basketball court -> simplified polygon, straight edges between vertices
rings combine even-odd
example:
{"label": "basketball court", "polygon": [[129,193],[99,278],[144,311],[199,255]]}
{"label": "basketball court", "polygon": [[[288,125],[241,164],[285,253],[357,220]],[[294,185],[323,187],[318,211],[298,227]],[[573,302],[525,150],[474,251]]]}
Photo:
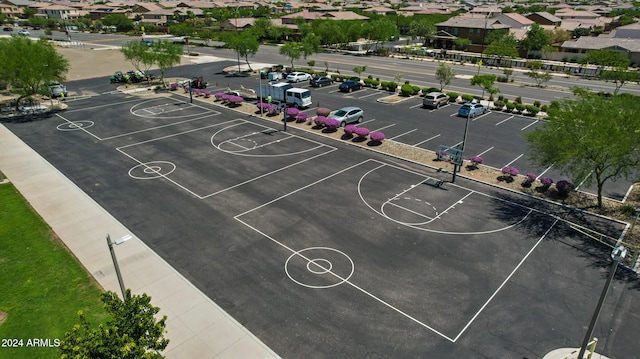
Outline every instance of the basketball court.
{"label": "basketball court", "polygon": [[[553,247],[567,254],[567,263],[553,262],[553,271],[593,260],[573,253],[591,245],[589,236],[617,240],[625,225],[463,179],[449,184],[450,175],[292,129],[284,132],[279,124],[174,95],[149,99],[115,95],[93,101],[76,100],[72,109],[51,120],[7,126],[19,135],[33,134],[31,145],[82,187],[97,178],[121,192],[120,198],[94,187],[86,189],[108,209],[117,207],[125,225],[160,254],[172,253],[168,261],[249,328],[269,346],[284,357],[318,357],[364,355],[368,346],[378,357],[408,357],[438,353],[475,353],[487,358],[494,351],[481,349],[486,340],[487,323],[537,298],[513,297],[514,276],[530,278],[532,287],[546,286],[545,280],[572,281],[576,278],[544,278],[546,271],[538,268],[541,247]],[[565,335],[540,334],[538,349],[541,353],[559,346],[560,341],[584,332],[571,321],[591,309],[593,298],[590,287],[574,303],[579,314],[566,312]],[[527,324],[535,333],[544,333],[551,317],[565,314],[547,313],[536,305]],[[562,292],[553,292],[547,309],[567,305]],[[143,204],[145,211],[126,210],[114,205],[125,200]],[[492,346],[504,347],[514,340],[511,333],[497,335]],[[99,160],[95,173],[88,174],[75,168]],[[532,354],[515,346],[496,356]],[[160,236],[181,237],[180,249],[172,242],[150,239]],[[208,235],[215,226],[225,234],[215,241]],[[172,220],[166,213],[168,207],[184,213]],[[161,221],[166,231],[158,235],[151,229]],[[248,281],[228,281],[239,272]],[[52,154],[64,148],[70,153],[67,157]],[[154,206],[144,206],[149,196],[154,196]],[[507,320],[504,324],[519,327],[524,324]],[[590,283],[586,278],[578,278],[580,284]]]}

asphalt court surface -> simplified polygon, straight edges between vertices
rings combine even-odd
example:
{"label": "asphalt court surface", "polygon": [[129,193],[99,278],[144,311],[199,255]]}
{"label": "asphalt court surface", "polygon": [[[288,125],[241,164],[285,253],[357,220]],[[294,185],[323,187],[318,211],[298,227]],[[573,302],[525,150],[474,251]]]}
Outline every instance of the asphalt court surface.
{"label": "asphalt court surface", "polygon": [[[455,184],[437,182],[450,179],[450,175],[292,129],[284,133],[278,123],[259,119],[195,100],[192,105],[182,96],[138,98],[124,94],[73,101],[69,110],[47,120],[6,125],[51,162],[223,308],[283,357],[459,357],[480,358],[540,356],[569,342],[579,344],[599,292],[592,289],[602,284],[608,249],[594,246],[591,235],[618,239],[625,225],[461,179]],[[638,289],[630,293],[620,279],[610,295],[618,300],[605,308],[602,317],[608,325],[595,333],[605,339],[610,327],[637,330],[635,323],[614,316],[614,309],[638,297]],[[613,341],[602,340],[613,351],[638,345],[619,335]]]}

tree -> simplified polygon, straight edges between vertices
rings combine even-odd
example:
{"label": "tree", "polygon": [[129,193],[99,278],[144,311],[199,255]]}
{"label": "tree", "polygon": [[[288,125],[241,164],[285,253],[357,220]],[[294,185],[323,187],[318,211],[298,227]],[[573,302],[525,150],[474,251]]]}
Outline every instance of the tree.
{"label": "tree", "polygon": [[158,67],[160,74],[160,81],[164,86],[164,74],[166,70],[173,68],[173,66],[180,64],[181,58],[183,51],[182,46],[178,44],[175,44],[167,40],[160,40],[155,42],[151,48],[154,54],[154,62]]}
{"label": "tree", "polygon": [[145,42],[141,41],[133,40],[135,41],[129,41],[122,46],[120,50],[123,54],[126,60],[130,62],[134,67],[138,71],[140,71],[146,74],[154,63],[154,54],[150,48]]}
{"label": "tree", "polygon": [[525,38],[520,42],[520,47],[525,50],[530,51],[540,51],[545,46],[550,45],[550,37],[548,33],[538,24],[533,23],[531,27],[527,33]]}
{"label": "tree", "polygon": [[518,45],[517,41],[514,35],[508,32],[502,31],[493,31],[489,36],[488,40],[489,44],[485,50],[484,53],[490,56],[494,56],[500,59],[507,57],[513,58],[518,57],[517,47]]}
{"label": "tree", "polygon": [[496,75],[485,74],[487,75],[476,75],[472,77],[470,81],[472,86],[477,86],[481,87],[483,91],[482,95],[483,99],[485,91],[491,94],[499,93],[498,89],[493,87],[494,84],[497,78]]}
{"label": "tree", "polygon": [[102,294],[101,299],[107,312],[110,316],[106,323],[92,329],[83,312],[79,311],[80,324],[76,324],[71,331],[65,333],[64,338],[60,344],[61,359],[74,358],[95,358],[150,359],[163,358],[160,352],[167,347],[169,340],[164,338],[166,315],[156,322],[155,316],[160,309],[149,304],[151,299],[147,294],[133,295],[127,288],[124,301],[119,298],[115,293],[109,291]]}
{"label": "tree", "polygon": [[617,95],[607,98],[588,91],[574,88],[575,99],[567,98],[553,104],[548,110],[548,117],[543,126],[525,134],[530,147],[532,160],[543,167],[552,165],[577,183],[586,179],[586,186],[596,182],[598,206],[602,207],[602,192],[605,181],[631,177],[640,163],[639,151],[640,147],[640,119],[637,115],[640,110],[640,102],[638,97],[626,94]]}
{"label": "tree", "polygon": [[0,79],[13,88],[20,95],[16,102],[16,109],[23,98],[40,93],[49,93],[47,83],[53,81],[62,82],[69,69],[69,61],[58,53],[50,43],[45,39],[33,41],[25,37],[11,36],[13,37],[0,39]]}
{"label": "tree", "polygon": [[359,78],[363,72],[366,71],[367,66],[357,66],[353,68],[352,71],[358,74]]}
{"label": "tree", "polygon": [[623,85],[627,82],[636,82],[638,77],[638,71],[630,71],[625,67],[616,67],[609,70],[602,70],[597,77],[608,82],[613,82],[615,85],[614,94],[617,94]]}
{"label": "tree", "polygon": [[571,33],[571,37],[574,38],[578,38],[584,36],[589,36],[591,32],[592,31],[588,28],[575,28]]}
{"label": "tree", "polygon": [[250,71],[252,70],[249,62],[248,57],[255,55],[258,51],[259,47],[259,43],[256,37],[250,32],[229,32],[226,38],[225,47],[229,48],[238,54],[238,58],[243,57],[247,64]]}
{"label": "tree", "polygon": [[464,51],[468,50],[468,49],[471,44],[471,40],[467,38],[456,38],[454,41],[454,43],[457,49],[460,50]]}
{"label": "tree", "polygon": [[552,73],[548,70],[542,70],[543,64],[541,60],[529,60],[526,66],[532,70],[527,73],[528,76],[536,81],[538,87],[542,87],[542,83],[549,82],[552,78]]}
{"label": "tree", "polygon": [[284,56],[288,58],[291,64],[291,69],[294,69],[294,61],[300,59],[301,55],[302,55],[300,43],[288,41],[284,43],[280,48],[279,53]]}
{"label": "tree", "polygon": [[[368,40],[374,42],[374,50],[378,48],[379,44],[383,43],[393,37],[398,35],[399,33],[397,29],[397,26],[390,21],[386,19],[380,20],[374,20],[365,24],[365,30],[364,28],[363,33]],[[371,50],[368,46],[367,51]]]}
{"label": "tree", "polygon": [[411,22],[410,26],[409,35],[416,38],[422,39],[423,46],[427,46],[436,36],[436,26],[430,22],[426,21],[421,17],[417,17],[418,19]]}
{"label": "tree", "polygon": [[108,14],[101,22],[106,26],[115,26],[118,31],[124,32],[134,29],[133,21],[123,14]]}
{"label": "tree", "polygon": [[456,74],[452,67],[444,63],[440,63],[436,71],[435,76],[438,81],[439,81],[440,85],[441,92],[443,88],[451,84],[451,82],[455,75]]}
{"label": "tree", "polygon": [[584,57],[581,58],[579,62],[583,64],[593,64],[598,65],[602,71],[605,67],[615,67],[626,68],[630,65],[630,61],[626,55],[619,51],[607,49],[601,49],[587,52]]}
{"label": "tree", "polygon": [[310,56],[321,51],[322,47],[321,46],[321,42],[320,37],[316,35],[309,31],[302,39],[300,43],[300,52],[303,58],[306,59]]}

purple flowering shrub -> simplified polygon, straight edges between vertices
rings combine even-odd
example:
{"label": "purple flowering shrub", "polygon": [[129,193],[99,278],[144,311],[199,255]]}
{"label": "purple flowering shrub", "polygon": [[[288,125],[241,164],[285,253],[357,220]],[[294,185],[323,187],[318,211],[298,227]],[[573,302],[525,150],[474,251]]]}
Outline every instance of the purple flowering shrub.
{"label": "purple flowering shrub", "polygon": [[346,125],[343,130],[344,130],[345,134],[349,135],[353,135],[355,132],[357,127],[355,125],[351,124],[347,125]]}
{"label": "purple flowering shrub", "polygon": [[316,126],[316,128],[323,128],[325,125],[325,121],[328,119],[324,116],[317,116],[314,120],[314,122]]}
{"label": "purple flowering shrub", "polygon": [[[256,104],[258,110],[263,110],[267,111],[269,106],[269,104],[264,102],[260,102]],[[217,98],[217,93],[216,96]]]}
{"label": "purple flowering shrub", "polygon": [[326,119],[325,119],[324,123],[327,131],[330,132],[336,131],[340,126],[340,121],[336,119],[328,118]]}
{"label": "purple flowering shrub", "polygon": [[564,197],[566,196],[573,190],[574,186],[570,181],[565,180],[561,180],[557,182],[555,186],[557,191],[559,195]]}
{"label": "purple flowering shrub", "polygon": [[267,108],[268,110],[268,114],[271,116],[276,115],[278,112],[278,107],[276,105],[270,104],[269,104]]}
{"label": "purple flowering shrub", "polygon": [[447,155],[447,151],[445,150],[439,150],[435,152],[436,156],[437,156],[436,160],[439,161],[445,160]]}
{"label": "purple flowering shrub", "polygon": [[537,179],[537,175],[534,173],[527,173],[525,176],[525,178],[522,183],[522,186],[526,187],[530,187],[535,180]]}
{"label": "purple flowering shrub", "polygon": [[503,176],[500,176],[499,180],[504,180],[508,182],[512,182],[514,179],[513,177],[518,175],[519,174],[519,170],[518,170],[514,167],[510,166],[506,166],[502,168],[502,170]]}
{"label": "purple flowering shrub", "polygon": [[297,115],[296,118],[296,122],[304,122],[308,117],[307,113],[305,112],[300,111]]}
{"label": "purple flowering shrub", "polygon": [[471,156],[469,160],[471,164],[471,169],[477,169],[478,165],[482,164],[484,160],[483,159],[482,157],[478,156]]}
{"label": "purple flowering shrub", "polygon": [[371,140],[372,141],[378,143],[382,142],[384,140],[385,136],[382,132],[371,132],[369,136]]}
{"label": "purple flowering shrub", "polygon": [[543,177],[539,179],[541,185],[539,189],[539,190],[544,191],[545,191],[552,185],[554,181],[551,178],[547,177]]}
{"label": "purple flowering shrub", "polygon": [[214,94],[215,99],[218,101],[222,99],[224,95],[224,93],[220,92],[218,92]]}
{"label": "purple flowering shrub", "polygon": [[357,129],[356,127],[355,133],[357,136],[363,138],[369,135],[369,130],[366,128],[362,127],[358,127]]}
{"label": "purple flowering shrub", "polygon": [[231,95],[230,97],[229,95],[228,101],[231,105],[232,107],[239,106],[243,101],[244,103],[244,99],[240,96]]}

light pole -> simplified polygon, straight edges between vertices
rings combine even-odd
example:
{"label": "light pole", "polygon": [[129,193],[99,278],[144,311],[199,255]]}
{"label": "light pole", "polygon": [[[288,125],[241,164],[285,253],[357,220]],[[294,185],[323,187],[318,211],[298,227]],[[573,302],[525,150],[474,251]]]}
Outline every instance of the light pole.
{"label": "light pole", "polygon": [[112,242],[109,234],[108,233],[106,238],[114,266],[121,291],[122,292],[123,300],[126,299],[125,291],[125,287],[123,281],[113,246],[113,244],[119,245],[133,237],[129,235],[122,237],[114,242]]}
{"label": "light pole", "polygon": [[[236,32],[236,36],[238,36],[239,29],[238,24],[238,11],[240,6],[237,6],[235,10],[235,22]],[[237,52],[238,69],[238,73],[242,72],[241,71],[240,64],[240,55],[238,50]]]}
{"label": "light pole", "polygon": [[483,34],[481,48],[481,55],[478,67],[478,75],[479,75],[483,60],[483,55],[485,44],[486,36],[488,21],[488,17],[491,16],[492,12],[490,12],[485,16],[485,20]]}
{"label": "light pole", "polygon": [[617,269],[618,264],[625,258],[627,251],[628,250],[621,245],[617,245],[613,250],[611,254],[613,261],[608,278],[607,279],[594,313],[591,320],[590,324],[582,344],[577,358],[583,358],[588,344],[593,333],[595,325],[596,324],[601,311],[602,306],[607,295],[613,278]]}

